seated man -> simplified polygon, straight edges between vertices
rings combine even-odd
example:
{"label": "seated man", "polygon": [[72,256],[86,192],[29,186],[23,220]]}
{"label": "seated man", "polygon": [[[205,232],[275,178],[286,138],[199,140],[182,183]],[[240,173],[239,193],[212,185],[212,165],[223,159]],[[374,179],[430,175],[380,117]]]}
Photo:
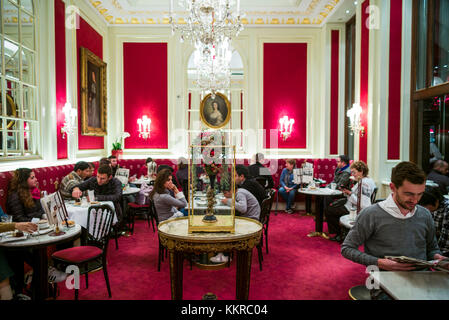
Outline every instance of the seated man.
{"label": "seated man", "polygon": [[290,213],[293,213],[294,203],[296,193],[299,186],[293,182],[293,170],[296,166],[296,161],[293,159],[286,159],[286,166],[283,170],[280,177],[280,183],[279,194],[285,199],[287,203],[285,212]]}
{"label": "seated man", "polygon": [[95,170],[95,166],[94,163],[90,162],[88,162],[90,169],[89,175],[83,180],[88,180],[90,178],[94,175],[94,173],[96,174]]}
{"label": "seated man", "polygon": [[115,156],[112,155],[107,158],[109,159],[112,170],[112,176],[115,176],[115,174],[118,168],[120,168],[120,165],[118,164],[118,160],[116,156]]}
{"label": "seated man", "polygon": [[[240,216],[250,218],[259,221],[261,209],[257,199],[247,190],[243,188],[238,188],[235,195],[235,209]],[[210,261],[214,263],[222,263],[227,262],[229,258],[221,252],[215,256],[210,258]],[[232,193],[228,190],[224,190],[225,199],[222,199],[222,204],[230,206],[232,201]]]}
{"label": "seated man", "polygon": [[267,194],[262,186],[258,182],[253,179],[249,179],[249,173],[247,168],[243,165],[237,165],[235,168],[236,175],[235,176],[235,183],[238,188],[242,188],[248,190],[257,200],[260,206],[262,205],[262,201],[267,198]]}
{"label": "seated man", "polygon": [[144,165],[140,168],[138,177],[139,176],[140,177],[144,176],[145,178],[149,178],[154,180],[156,176],[156,171],[157,165],[150,156],[149,158],[147,158]]}
{"label": "seated man", "polygon": [[[242,188],[238,188],[236,192],[235,197],[235,210],[238,211],[239,215],[243,217],[251,218],[259,221],[261,208],[257,200],[248,190]],[[231,191],[227,190],[224,193],[225,199],[222,199],[222,203],[231,206],[232,196]]]}
{"label": "seated man", "polygon": [[[351,173],[349,161],[350,161],[348,156],[344,155],[340,155],[337,160],[337,167],[334,174],[334,178],[332,182],[330,183],[335,183],[336,185],[336,189],[350,189],[350,183],[351,183],[350,179]],[[328,188],[330,185],[329,183]]]}
{"label": "seated man", "polygon": [[[372,265],[377,266],[382,270],[393,271],[409,271],[415,269],[414,265],[397,262],[384,257],[389,256],[404,256],[424,260],[439,260],[444,259],[439,249],[435,235],[435,229],[432,217],[427,209],[417,205],[425,189],[426,177],[424,172],[416,164],[409,162],[401,162],[392,170],[390,187],[393,193],[384,201],[371,206],[361,211],[356,220],[354,226],[349,232],[341,247],[341,252],[344,257],[357,263],[368,266]],[[364,252],[359,251],[360,245],[364,245]]]}
{"label": "seated man", "polygon": [[74,167],[74,170],[62,179],[60,187],[60,191],[64,199],[72,199],[72,189],[76,186],[81,183],[89,176],[91,171],[90,167],[88,163],[83,161],[77,162]]}
{"label": "seated man", "polygon": [[447,162],[442,160],[438,160],[433,163],[432,171],[428,174],[427,179],[432,181],[438,184],[440,189],[441,194],[447,194],[449,190],[448,191],[449,183],[449,177],[445,175],[448,173],[449,166]]}
{"label": "seated man", "polygon": [[443,252],[443,255],[449,257],[449,200],[444,198],[439,191],[439,188],[426,187],[426,190],[423,195],[419,203],[422,206],[428,209],[431,213],[433,217],[435,226],[436,236],[440,250]]}
{"label": "seated man", "polygon": [[267,168],[260,162],[264,160],[264,155],[261,153],[257,153],[255,156],[255,163],[249,166],[248,169],[249,173],[249,177],[257,180],[258,181],[263,181],[264,183],[263,187],[266,189],[270,189],[274,187],[274,182],[271,174],[268,168]]}
{"label": "seated man", "polygon": [[106,165],[101,165],[98,169],[97,176],[85,181],[73,188],[72,193],[72,198],[78,199],[83,196],[83,191],[92,190],[94,191],[96,200],[101,201],[113,201],[117,217],[120,222],[122,218],[122,213],[120,204],[122,193],[122,186],[120,181],[112,176],[112,170],[110,166]]}

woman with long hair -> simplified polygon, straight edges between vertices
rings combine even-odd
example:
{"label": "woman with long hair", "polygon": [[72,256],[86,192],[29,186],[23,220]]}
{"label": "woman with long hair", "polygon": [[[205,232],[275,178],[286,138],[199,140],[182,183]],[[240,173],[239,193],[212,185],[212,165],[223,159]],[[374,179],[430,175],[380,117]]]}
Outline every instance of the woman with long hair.
{"label": "woman with long hair", "polygon": [[[157,213],[159,222],[161,222],[171,218],[181,217],[185,215],[176,208],[184,208],[187,206],[187,202],[183,193],[184,192],[179,191],[172,181],[173,176],[171,170],[165,169],[158,173],[154,184],[154,188],[150,194],[150,198],[154,203]],[[170,195],[169,190],[172,190],[174,194],[174,197]]]}
{"label": "woman with long hair", "polygon": [[37,186],[37,180],[33,171],[27,168],[21,168],[16,170],[15,171],[13,177],[10,181],[8,189],[8,196],[6,206],[8,214],[13,216],[13,222],[28,222],[35,218],[41,218],[44,213],[45,213],[38,198],[33,197],[32,192]]}

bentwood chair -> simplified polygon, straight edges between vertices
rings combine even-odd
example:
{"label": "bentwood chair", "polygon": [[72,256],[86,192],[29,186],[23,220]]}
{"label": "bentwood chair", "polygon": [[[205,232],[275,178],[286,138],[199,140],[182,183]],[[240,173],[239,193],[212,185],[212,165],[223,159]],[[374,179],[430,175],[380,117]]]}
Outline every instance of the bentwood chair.
{"label": "bentwood chair", "polygon": [[371,203],[374,204],[375,202],[378,190],[378,189],[379,188],[375,187],[371,196]]}
{"label": "bentwood chair", "polygon": [[[78,267],[80,271],[79,275],[85,274],[86,288],[88,288],[88,273],[102,269],[104,274],[108,292],[110,298],[112,297],[107,270],[107,253],[108,245],[112,224],[112,220],[114,213],[113,209],[108,205],[90,206],[88,213],[87,226],[86,245],[66,249],[54,252],[51,257],[57,265],[74,265]],[[80,290],[75,288],[75,300],[78,300],[78,291]]]}
{"label": "bentwood chair", "polygon": [[[160,270],[161,264],[164,260],[164,255],[166,259],[168,256],[168,250],[161,244],[160,239],[158,234],[158,273]],[[150,209],[150,214],[152,218],[155,222],[157,227],[159,224],[159,220],[156,208],[153,200],[150,200],[150,205],[149,203]],[[190,269],[192,270],[193,263],[191,257],[189,257],[190,263]]]}
{"label": "bentwood chair", "polygon": [[[261,210],[259,220],[263,225],[263,230],[261,238],[259,243],[257,246],[259,263],[259,267],[262,272],[263,253],[262,252],[264,234],[265,232],[265,239],[267,240],[268,232],[267,234],[269,217],[272,202],[271,198],[267,198],[262,201],[261,208]],[[268,245],[268,242],[265,244]]]}
{"label": "bentwood chair", "polygon": [[148,223],[149,228],[151,228],[151,224],[152,224],[153,232],[155,232],[154,223],[152,216],[150,212],[151,209],[149,204],[142,204],[142,205],[135,202],[129,202],[128,205],[129,227],[128,227],[132,235],[134,232],[135,220],[135,216],[139,214],[143,214],[146,218]]}
{"label": "bentwood chair", "polygon": [[[161,262],[165,261],[164,260],[164,253],[167,257],[167,252],[163,246],[161,244],[160,239],[158,234],[158,273],[160,270]],[[159,220],[154,202],[155,201],[151,200],[150,201],[149,205],[151,218],[156,222],[156,226],[160,225],[159,224]]]}

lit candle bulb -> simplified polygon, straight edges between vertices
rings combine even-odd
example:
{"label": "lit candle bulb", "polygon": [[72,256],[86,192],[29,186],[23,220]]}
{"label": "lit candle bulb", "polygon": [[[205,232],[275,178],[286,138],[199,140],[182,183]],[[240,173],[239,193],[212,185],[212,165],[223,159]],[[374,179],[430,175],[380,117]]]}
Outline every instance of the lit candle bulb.
{"label": "lit candle bulb", "polygon": [[142,132],[142,120],[139,118],[137,121],[137,122],[139,126],[139,132]]}

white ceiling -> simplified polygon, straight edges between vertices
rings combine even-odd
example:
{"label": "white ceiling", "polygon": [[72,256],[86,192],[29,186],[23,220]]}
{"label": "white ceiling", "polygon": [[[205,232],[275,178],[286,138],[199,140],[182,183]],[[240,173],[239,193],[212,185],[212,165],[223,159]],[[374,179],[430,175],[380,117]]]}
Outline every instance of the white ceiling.
{"label": "white ceiling", "polygon": [[[248,26],[304,26],[319,27],[328,21],[343,3],[354,3],[350,0],[240,0],[241,10],[244,14],[244,24]],[[83,0],[89,4],[108,25],[161,25],[168,24],[168,15],[170,0]],[[178,3],[178,0],[173,0],[175,16],[179,18],[186,17],[187,13],[183,9]]]}

